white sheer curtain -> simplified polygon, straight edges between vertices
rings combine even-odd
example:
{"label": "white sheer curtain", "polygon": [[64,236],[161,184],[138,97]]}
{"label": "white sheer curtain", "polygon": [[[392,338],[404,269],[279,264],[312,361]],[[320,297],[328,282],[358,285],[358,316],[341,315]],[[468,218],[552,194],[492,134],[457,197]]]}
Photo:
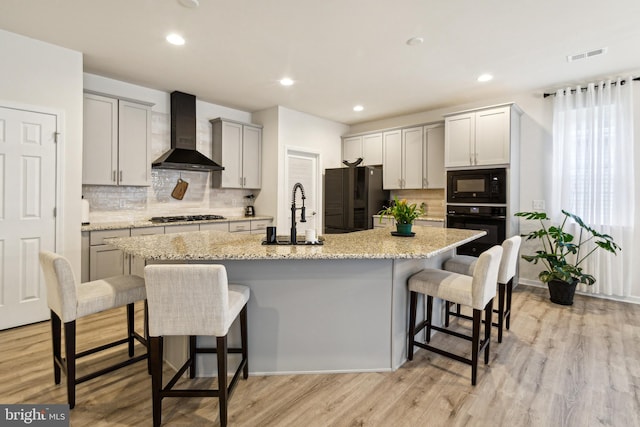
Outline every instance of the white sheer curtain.
{"label": "white sheer curtain", "polygon": [[[632,80],[627,77],[625,84],[621,79],[588,85],[586,89],[579,87],[557,91],[554,101],[553,138],[553,183],[552,216],[559,221],[561,208],[576,214],[597,231],[611,235],[622,248],[617,256],[599,249],[582,264],[584,271],[595,276],[597,282],[591,288],[581,284],[578,290],[606,295],[628,297],[633,285],[634,209],[635,201],[633,153],[633,113]],[[573,226],[571,232],[578,239],[577,229]]]}

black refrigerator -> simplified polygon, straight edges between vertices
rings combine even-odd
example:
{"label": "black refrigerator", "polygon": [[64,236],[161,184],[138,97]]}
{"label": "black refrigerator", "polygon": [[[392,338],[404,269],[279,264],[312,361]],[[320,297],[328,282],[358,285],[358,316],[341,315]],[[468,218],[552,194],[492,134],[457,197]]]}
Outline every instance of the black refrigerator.
{"label": "black refrigerator", "polygon": [[324,179],[324,234],[332,234],[345,233],[373,228],[372,216],[378,213],[389,200],[389,191],[382,188],[382,167],[361,166],[344,168],[326,169]]}

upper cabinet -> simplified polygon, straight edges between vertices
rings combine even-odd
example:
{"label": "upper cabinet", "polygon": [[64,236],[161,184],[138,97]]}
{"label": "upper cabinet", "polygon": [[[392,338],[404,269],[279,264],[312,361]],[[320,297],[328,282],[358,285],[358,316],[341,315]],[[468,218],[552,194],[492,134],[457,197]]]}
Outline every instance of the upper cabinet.
{"label": "upper cabinet", "polygon": [[397,189],[429,189],[444,188],[445,177],[444,170],[444,125],[441,123],[432,125],[420,126],[383,132],[383,188],[388,190]]}
{"label": "upper cabinet", "polygon": [[343,138],[342,147],[342,161],[354,162],[359,158],[363,158],[361,165],[365,166],[380,165],[383,163],[383,136],[382,132],[379,132],[370,134]]}
{"label": "upper cabinet", "polygon": [[150,143],[151,133],[151,110],[152,104],[115,98],[87,92],[84,96],[83,155],[83,184],[92,185],[113,185],[146,186],[150,185],[151,175]]}
{"label": "upper cabinet", "polygon": [[219,118],[210,121],[212,125],[213,160],[226,168],[220,172],[213,172],[213,187],[230,188],[238,188],[257,189],[261,188],[261,163],[262,127],[257,125],[241,123]]}
{"label": "upper cabinet", "polygon": [[446,116],[445,121],[445,166],[452,168],[457,167],[507,165],[511,163],[512,151],[512,142],[519,140],[519,119],[522,112],[514,103],[471,111],[456,113]]}
{"label": "upper cabinet", "polygon": [[445,132],[444,123],[438,123],[440,124],[425,126],[424,130],[423,186],[421,188],[428,189],[443,189],[446,183],[444,166],[445,138]]}

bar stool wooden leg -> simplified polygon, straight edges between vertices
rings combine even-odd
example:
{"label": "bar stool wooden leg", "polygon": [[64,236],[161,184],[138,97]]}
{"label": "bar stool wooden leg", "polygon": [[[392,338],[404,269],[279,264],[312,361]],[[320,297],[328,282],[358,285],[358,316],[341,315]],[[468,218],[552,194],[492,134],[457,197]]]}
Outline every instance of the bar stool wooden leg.
{"label": "bar stool wooden leg", "polygon": [[60,384],[61,378],[61,370],[58,361],[61,361],[61,320],[55,312],[51,311],[51,328],[52,334],[53,356],[54,380],[55,384]]}
{"label": "bar stool wooden leg", "polygon": [[485,309],[485,335],[484,337],[486,342],[484,352],[484,363],[487,364],[489,363],[490,347],[491,339],[490,341],[491,335],[492,322],[493,306],[493,298],[488,303]]}
{"label": "bar stool wooden leg", "polygon": [[505,311],[504,307],[505,301],[505,284],[500,283],[498,287],[499,287],[498,294],[498,342],[501,343],[502,341],[503,333],[504,319]]}
{"label": "bar stool wooden leg", "polygon": [[427,305],[426,309],[427,311],[426,315],[427,319],[426,330],[426,342],[428,343],[430,342],[432,321],[432,317],[433,297],[429,295],[427,297]]}
{"label": "bar stool wooden leg", "polygon": [[128,336],[127,334],[128,340],[128,353],[129,357],[134,357],[134,304],[127,304],[127,326]]}
{"label": "bar stool wooden leg", "polygon": [[510,328],[510,324],[511,304],[512,299],[513,283],[513,278],[508,281],[506,288],[507,295],[506,298],[506,323],[505,325],[507,330],[511,329]]}
{"label": "bar stool wooden leg", "polygon": [[154,427],[158,427],[161,425],[162,403],[161,391],[162,389],[162,364],[163,342],[163,337],[149,337],[149,350],[151,363],[152,383],[152,403],[153,423]]}
{"label": "bar stool wooden leg", "polygon": [[410,310],[409,333],[408,360],[413,360],[414,349],[415,335],[415,328],[417,305],[417,293],[412,291],[410,293]]}
{"label": "bar stool wooden leg", "polygon": [[75,321],[68,322],[64,324],[65,346],[67,388],[68,402],[71,410],[75,407],[75,395],[76,373],[76,322]]}
{"label": "bar stool wooden leg", "polygon": [[227,377],[227,335],[223,337],[217,337],[217,344],[216,348],[218,369],[218,384],[219,396],[220,418],[220,423],[222,427],[227,426],[227,406],[228,400]]}
{"label": "bar stool wooden leg", "polygon": [[248,328],[247,321],[247,306],[245,305],[240,313],[241,331],[242,359],[246,361],[243,370],[243,378],[247,379],[249,374],[248,359],[248,336],[247,332]]}
{"label": "bar stool wooden leg", "polygon": [[195,336],[189,336],[189,353],[191,360],[190,359],[189,375],[191,379],[194,379],[196,375],[196,357],[197,359],[196,349],[197,337]]}
{"label": "bar stool wooden leg", "polygon": [[472,342],[472,359],[471,364],[472,370],[471,379],[472,385],[476,385],[477,372],[480,335],[481,315],[481,310],[473,309]]}

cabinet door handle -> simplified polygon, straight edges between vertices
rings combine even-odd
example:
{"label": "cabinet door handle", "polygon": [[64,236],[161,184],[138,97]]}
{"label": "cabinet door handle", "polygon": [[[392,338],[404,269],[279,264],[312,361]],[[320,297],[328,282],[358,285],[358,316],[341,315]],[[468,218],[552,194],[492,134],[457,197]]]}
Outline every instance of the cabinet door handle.
{"label": "cabinet door handle", "polygon": [[243,177],[243,186],[246,186],[246,177]]}
{"label": "cabinet door handle", "polygon": [[116,172],[117,171],[113,170],[112,175],[112,181],[115,182],[116,182]]}
{"label": "cabinet door handle", "polygon": [[244,178],[240,177],[239,178],[239,184],[241,187],[243,183],[242,179]]}
{"label": "cabinet door handle", "polygon": [[119,181],[122,182],[123,178],[123,174],[122,170],[120,170],[119,175]]}

